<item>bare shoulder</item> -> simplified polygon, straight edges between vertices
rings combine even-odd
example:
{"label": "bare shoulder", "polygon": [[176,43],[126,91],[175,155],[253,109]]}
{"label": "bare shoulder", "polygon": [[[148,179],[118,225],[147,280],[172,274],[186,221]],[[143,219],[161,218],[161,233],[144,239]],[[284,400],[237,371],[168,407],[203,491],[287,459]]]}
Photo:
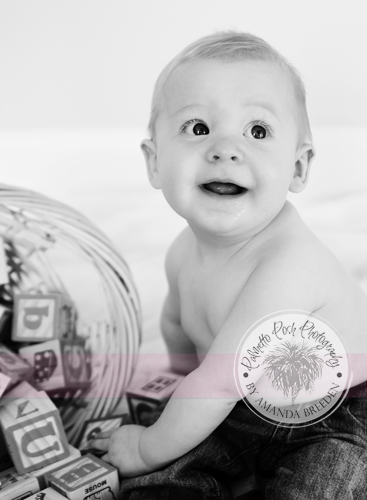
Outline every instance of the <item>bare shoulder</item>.
{"label": "bare shoulder", "polygon": [[[367,298],[355,279],[348,270],[344,268],[334,255],[312,232],[303,222],[293,207],[289,214],[289,218],[284,221],[284,225],[272,234],[268,242],[263,248],[263,257],[260,261],[253,280],[254,287],[267,280],[269,284],[269,294],[276,293],[277,297],[275,301],[284,303],[287,309],[296,308],[315,313],[326,320],[337,329],[344,338],[355,339],[355,344],[361,344],[361,331],[366,336],[367,312]],[[274,287],[274,281],[278,283],[278,287]]]}
{"label": "bare shoulder", "polygon": [[273,250],[269,259],[272,266],[276,263],[284,274],[295,280],[294,289],[301,293],[300,288],[307,287],[307,291],[315,295],[319,307],[342,296],[348,291],[350,294],[353,289],[357,292],[359,288],[356,282],[335,256],[305,224],[294,207],[290,206],[290,210],[286,215],[283,226],[273,240]]}
{"label": "bare shoulder", "polygon": [[267,292],[264,294],[276,294],[278,302],[295,306],[311,311],[318,309],[322,304],[332,275],[340,272],[335,258],[309,229],[302,220],[298,213],[292,206],[288,206],[282,215],[260,235],[256,248],[257,256],[257,264],[245,287],[258,289],[266,286]]}
{"label": "bare shoulder", "polygon": [[[366,353],[367,323],[367,297],[353,276],[338,260],[334,255],[308,228],[302,221],[299,225],[296,221],[298,216],[297,212],[292,210],[291,219],[285,220],[284,229],[273,233],[268,241],[272,244],[263,246],[263,256],[254,274],[252,283],[248,283],[250,287],[243,296],[243,300],[250,301],[249,292],[260,289],[262,283],[268,283],[268,290],[262,294],[262,310],[257,310],[257,317],[264,311],[264,303],[272,304],[273,312],[288,309],[297,309],[316,314],[334,328],[345,342],[349,353]],[[366,379],[365,370],[365,361],[361,362],[362,356],[356,356],[352,359],[353,365],[353,385],[360,383]],[[255,299],[253,305],[255,312],[257,307]],[[289,224],[290,220],[297,223]],[[255,294],[250,293],[250,297]]]}

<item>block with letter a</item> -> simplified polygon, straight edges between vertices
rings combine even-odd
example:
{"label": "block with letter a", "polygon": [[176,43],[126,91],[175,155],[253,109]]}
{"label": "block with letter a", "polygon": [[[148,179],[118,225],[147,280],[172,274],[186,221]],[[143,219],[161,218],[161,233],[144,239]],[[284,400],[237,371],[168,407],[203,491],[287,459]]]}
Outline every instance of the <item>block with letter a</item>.
{"label": "block with letter a", "polygon": [[59,294],[21,294],[14,295],[14,316],[12,334],[12,340],[18,342],[33,342],[37,343],[54,339],[67,338],[73,338],[75,331],[75,309],[71,300],[66,296]]}
{"label": "block with letter a", "polygon": [[0,407],[0,423],[7,448],[18,473],[23,474],[34,470],[67,457],[70,453],[65,433],[58,410],[44,391],[40,391],[36,397],[15,399]]}

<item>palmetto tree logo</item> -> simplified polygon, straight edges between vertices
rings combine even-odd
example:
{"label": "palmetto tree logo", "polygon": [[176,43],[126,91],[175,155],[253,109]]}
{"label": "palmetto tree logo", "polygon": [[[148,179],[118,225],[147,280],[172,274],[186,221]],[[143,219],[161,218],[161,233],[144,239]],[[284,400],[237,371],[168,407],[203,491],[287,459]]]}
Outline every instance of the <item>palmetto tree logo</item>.
{"label": "palmetto tree logo", "polygon": [[309,393],[313,392],[315,380],[322,376],[322,367],[324,362],[317,354],[318,350],[313,347],[308,347],[303,343],[293,344],[286,340],[282,346],[277,347],[267,355],[266,355],[262,364],[266,365],[265,372],[273,387],[277,390],[282,390],[285,397],[288,397],[289,392],[291,391],[292,404],[294,404],[295,400],[301,389],[305,389]]}

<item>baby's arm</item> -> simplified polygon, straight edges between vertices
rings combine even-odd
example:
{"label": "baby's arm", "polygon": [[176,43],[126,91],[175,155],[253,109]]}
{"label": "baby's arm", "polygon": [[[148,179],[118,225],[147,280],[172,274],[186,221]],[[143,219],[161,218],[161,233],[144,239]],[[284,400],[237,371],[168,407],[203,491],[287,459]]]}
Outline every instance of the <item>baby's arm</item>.
{"label": "baby's arm", "polygon": [[[124,426],[114,432],[109,441],[99,439],[93,440],[92,447],[105,449],[108,453],[105,459],[117,467],[122,475],[132,476],[150,472],[166,466],[198,445],[215,430],[228,415],[241,397],[237,390],[234,375],[235,354],[243,336],[250,327],[259,320],[272,313],[292,309],[314,312],[320,306],[316,285],[304,261],[307,256],[298,251],[287,251],[283,249],[277,252],[272,249],[271,255],[258,264],[245,284],[234,305],[201,365],[188,374],[173,394],[159,419],[151,427],[145,428],[138,426]],[[258,374],[259,378],[264,374],[262,367]]]}
{"label": "baby's arm", "polygon": [[178,274],[182,257],[182,250],[181,239],[185,236],[181,233],[171,246],[166,256],[165,267],[169,290],[163,308],[161,319],[161,331],[167,347],[170,359],[170,368],[174,371],[185,375],[197,368],[199,364],[196,352],[195,346],[192,341],[188,338],[181,325],[180,318],[180,302],[178,286]]}
{"label": "baby's arm", "polygon": [[[216,337],[207,355],[199,367],[185,377],[171,398],[158,421],[142,433],[140,451],[145,462],[154,468],[159,468],[178,458],[198,445],[215,430],[231,411],[236,403],[241,398],[237,390],[234,375],[235,354],[243,336],[254,323],[272,313],[291,309],[295,310],[314,311],[319,307],[317,293],[308,269],[302,262],[302,256],[290,255],[286,251],[284,256],[277,256],[260,263],[249,278],[221,330]],[[262,367],[258,374],[260,378],[264,372]]]}

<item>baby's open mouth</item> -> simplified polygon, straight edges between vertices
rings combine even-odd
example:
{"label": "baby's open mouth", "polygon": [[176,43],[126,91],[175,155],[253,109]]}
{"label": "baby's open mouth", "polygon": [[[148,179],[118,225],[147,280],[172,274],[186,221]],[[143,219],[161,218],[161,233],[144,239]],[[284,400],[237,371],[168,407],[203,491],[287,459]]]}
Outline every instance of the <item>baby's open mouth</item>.
{"label": "baby's open mouth", "polygon": [[247,189],[236,184],[228,182],[209,182],[201,185],[202,188],[213,193],[221,195],[236,195],[246,193]]}

